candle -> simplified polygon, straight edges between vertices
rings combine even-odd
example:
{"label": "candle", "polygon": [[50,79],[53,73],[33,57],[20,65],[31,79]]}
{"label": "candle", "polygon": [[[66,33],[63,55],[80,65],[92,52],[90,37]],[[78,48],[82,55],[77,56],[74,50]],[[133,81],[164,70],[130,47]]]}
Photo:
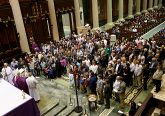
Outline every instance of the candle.
{"label": "candle", "polygon": [[48,28],[48,36],[51,36],[50,31],[50,29],[48,19],[46,19],[47,24]]}
{"label": "candle", "polygon": [[22,96],[24,100],[25,98],[25,94],[23,90],[22,91]]}

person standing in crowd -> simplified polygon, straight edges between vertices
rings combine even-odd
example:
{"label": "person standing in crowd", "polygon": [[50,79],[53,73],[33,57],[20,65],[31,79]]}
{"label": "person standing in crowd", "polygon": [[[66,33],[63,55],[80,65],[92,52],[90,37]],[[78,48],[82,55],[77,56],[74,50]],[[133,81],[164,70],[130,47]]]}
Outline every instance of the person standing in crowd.
{"label": "person standing in crowd", "polygon": [[143,74],[143,82],[144,90],[147,90],[147,82],[149,78],[149,74],[150,72],[148,64],[144,64],[143,71],[142,70]]}
{"label": "person standing in crowd", "polygon": [[135,61],[132,61],[130,65],[130,78],[129,82],[130,80],[130,85],[133,85],[133,80],[135,68]]}
{"label": "person standing in crowd", "polygon": [[2,73],[4,80],[5,80],[11,84],[14,85],[13,80],[13,72],[9,65],[6,63],[4,63],[4,65],[2,69]]}
{"label": "person standing in crowd", "polygon": [[38,82],[36,78],[33,76],[31,72],[29,72],[28,77],[26,80],[27,86],[28,84],[29,93],[32,98],[34,98],[35,101],[38,102],[40,101],[40,96],[38,92],[37,87]]}
{"label": "person standing in crowd", "polygon": [[124,109],[125,105],[124,101],[125,97],[126,85],[127,84],[123,81],[123,77],[119,77],[119,82],[120,82],[118,90],[118,92],[120,100],[120,108],[123,109]]}
{"label": "person standing in crowd", "polygon": [[161,86],[161,82],[163,74],[162,66],[159,64],[157,67],[157,69],[153,75],[152,79],[153,77],[153,82],[156,87],[155,93],[156,91],[158,93],[160,90]]}
{"label": "person standing in crowd", "polygon": [[70,71],[68,75],[69,79],[69,87],[72,88],[74,87],[74,76],[71,68]]}
{"label": "person standing in crowd", "polygon": [[25,64],[26,65],[24,60],[21,58],[19,58],[18,67],[18,69],[24,68]]}
{"label": "person standing in crowd", "polygon": [[35,66],[35,62],[31,59],[29,63],[28,62],[29,66],[30,72],[32,72],[33,76],[36,76]]}
{"label": "person standing in crowd", "polygon": [[97,80],[96,76],[93,71],[90,71],[89,83],[89,87],[91,92],[91,94],[96,94],[96,84]]}
{"label": "person standing in crowd", "polygon": [[119,58],[117,61],[117,65],[116,63],[114,70],[115,68],[115,72],[116,76],[122,76],[123,74],[123,67],[121,63],[121,60]]}
{"label": "person standing in crowd", "polygon": [[149,68],[152,75],[156,70],[156,68],[158,64],[158,62],[155,57],[154,58],[153,57]]}
{"label": "person standing in crowd", "polygon": [[104,83],[102,75],[99,75],[98,78],[97,83],[97,85],[96,89],[99,100],[98,101],[99,104],[103,104],[104,102],[103,93]]}
{"label": "person standing in crowd", "polygon": [[18,68],[18,60],[17,62],[15,58],[13,58],[13,59],[10,66],[11,66],[12,70],[16,70],[14,69]]}
{"label": "person standing in crowd", "polygon": [[123,76],[124,82],[125,82],[127,87],[128,87],[132,84],[130,82],[132,81],[130,81],[132,78],[130,74],[130,67],[129,63],[127,63],[125,69],[124,67]]}
{"label": "person standing in crowd", "polygon": [[95,62],[93,59],[92,64],[89,68],[89,70],[93,71],[94,74],[97,74],[98,70],[98,65],[96,64],[96,60]]}
{"label": "person standing in crowd", "polygon": [[117,76],[115,81],[113,85],[113,91],[115,99],[115,101],[119,102],[120,103],[119,93],[118,92],[120,84],[120,76]]}
{"label": "person standing in crowd", "polygon": [[105,104],[105,108],[108,109],[110,108],[110,102],[111,94],[113,93],[110,92],[111,88],[110,87],[109,80],[107,78],[105,81],[104,92]]}
{"label": "person standing in crowd", "polygon": [[138,88],[139,90],[142,84],[142,72],[143,68],[142,65],[141,65],[139,60],[136,61],[136,62],[134,74],[135,75],[134,80],[135,78],[135,84],[138,84],[133,86],[138,86]]}

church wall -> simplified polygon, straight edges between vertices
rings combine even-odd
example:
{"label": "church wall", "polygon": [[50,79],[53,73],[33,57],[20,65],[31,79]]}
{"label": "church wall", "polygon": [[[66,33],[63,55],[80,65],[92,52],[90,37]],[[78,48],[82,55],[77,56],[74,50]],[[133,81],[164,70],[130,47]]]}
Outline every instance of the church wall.
{"label": "church wall", "polygon": [[8,61],[12,59],[12,57],[17,57],[17,55],[21,54],[21,51],[19,41],[19,34],[18,34],[16,29],[14,20],[11,7],[9,4],[4,4],[6,5],[0,5],[0,64],[4,62],[4,61]]}
{"label": "church wall", "polygon": [[20,0],[20,6],[24,22],[24,24],[28,40],[30,48],[33,41],[34,41],[38,44],[45,43],[53,40],[52,37],[52,33],[50,21],[49,14],[48,6],[47,1],[36,2],[30,1],[23,2]]}

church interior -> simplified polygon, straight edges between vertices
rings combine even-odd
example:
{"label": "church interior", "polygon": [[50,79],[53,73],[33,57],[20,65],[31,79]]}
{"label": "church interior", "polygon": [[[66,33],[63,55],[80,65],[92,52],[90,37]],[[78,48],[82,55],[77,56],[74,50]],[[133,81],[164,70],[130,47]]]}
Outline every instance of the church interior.
{"label": "church interior", "polygon": [[7,116],[165,116],[165,0],[0,0],[0,93],[0,115]]}

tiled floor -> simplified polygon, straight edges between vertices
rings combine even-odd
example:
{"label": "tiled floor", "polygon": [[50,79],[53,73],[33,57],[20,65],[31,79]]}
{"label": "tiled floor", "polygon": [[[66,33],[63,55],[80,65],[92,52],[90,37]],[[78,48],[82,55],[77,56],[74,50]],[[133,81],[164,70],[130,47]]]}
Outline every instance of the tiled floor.
{"label": "tiled floor", "polygon": [[[40,110],[47,106],[49,104],[54,103],[51,101],[56,100],[60,100],[60,104],[61,103],[68,105],[69,103],[69,99],[71,94],[72,102],[75,103],[76,103],[75,97],[75,93],[74,89],[70,90],[69,88],[68,90],[68,84],[67,80],[61,79],[59,78],[51,80],[44,79],[44,77],[41,77],[37,80],[39,80],[39,83],[38,88],[40,93],[41,99],[41,100],[38,104]],[[148,89],[147,91],[142,90],[142,91],[137,97],[135,100],[136,104],[137,103],[140,101],[142,102],[146,98],[148,94],[151,90],[153,88],[152,84],[149,84]],[[117,103],[113,100],[110,101],[112,107],[115,107],[109,115],[110,116],[119,116],[120,114],[118,113],[119,107],[119,103]],[[102,107],[101,105],[97,111],[98,112],[89,112],[89,110],[87,110],[88,113],[92,115],[90,116],[99,116],[99,114],[101,114],[104,109],[104,104]],[[80,106],[82,103],[82,98],[86,95],[84,94],[79,93],[79,98]],[[128,104],[123,111],[126,112],[128,112],[130,107]],[[128,92],[130,88],[128,88],[127,90]]]}

